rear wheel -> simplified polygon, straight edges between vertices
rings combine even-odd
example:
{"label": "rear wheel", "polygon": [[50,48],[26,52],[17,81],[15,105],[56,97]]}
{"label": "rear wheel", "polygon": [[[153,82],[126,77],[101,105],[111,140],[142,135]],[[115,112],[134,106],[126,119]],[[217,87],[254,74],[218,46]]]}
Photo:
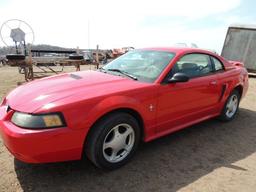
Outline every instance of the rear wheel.
{"label": "rear wheel", "polygon": [[129,114],[125,113],[115,113],[106,116],[91,129],[93,130],[89,133],[85,148],[85,152],[87,157],[99,168],[108,169],[112,170],[120,167],[128,162],[134,154],[136,150],[139,143],[140,137],[140,129],[138,123],[134,117]]}
{"label": "rear wheel", "polygon": [[220,119],[224,121],[228,121],[232,120],[235,116],[238,110],[239,106],[240,99],[240,95],[238,91],[238,89],[237,91],[236,89],[232,91],[226,102],[221,115],[220,114]]}

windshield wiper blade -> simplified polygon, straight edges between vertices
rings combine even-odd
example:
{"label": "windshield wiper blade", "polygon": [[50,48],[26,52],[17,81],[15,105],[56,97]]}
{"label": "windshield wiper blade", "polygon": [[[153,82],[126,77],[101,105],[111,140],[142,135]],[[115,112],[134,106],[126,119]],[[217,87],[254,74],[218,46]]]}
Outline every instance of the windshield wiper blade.
{"label": "windshield wiper blade", "polygon": [[104,72],[102,73],[106,73],[107,70],[101,67],[97,70]]}
{"label": "windshield wiper blade", "polygon": [[125,71],[118,69],[106,69],[109,71],[117,72],[127,76],[135,80],[139,79],[138,78],[131,74]]}

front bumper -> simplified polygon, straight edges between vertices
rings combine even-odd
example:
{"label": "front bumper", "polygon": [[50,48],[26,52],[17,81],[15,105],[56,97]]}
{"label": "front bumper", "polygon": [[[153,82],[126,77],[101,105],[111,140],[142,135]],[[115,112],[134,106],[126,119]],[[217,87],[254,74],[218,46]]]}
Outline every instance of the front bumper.
{"label": "front bumper", "polygon": [[63,161],[76,160],[81,158],[84,140],[85,138],[84,132],[83,134],[81,130],[74,130],[67,127],[57,128],[38,130],[24,129],[16,126],[10,121],[11,117],[14,112],[11,110],[6,112],[6,106],[0,106],[0,134],[7,149],[18,159],[25,162],[30,163],[42,163]]}

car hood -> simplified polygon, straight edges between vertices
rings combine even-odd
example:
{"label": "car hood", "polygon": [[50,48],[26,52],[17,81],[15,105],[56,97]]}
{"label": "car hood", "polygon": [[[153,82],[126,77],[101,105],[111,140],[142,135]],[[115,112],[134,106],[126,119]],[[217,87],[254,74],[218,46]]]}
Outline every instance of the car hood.
{"label": "car hood", "polygon": [[126,78],[96,71],[83,71],[79,72],[62,74],[45,78],[28,83],[20,86],[13,90],[6,98],[6,102],[12,109],[23,112],[32,113],[38,109],[48,104],[70,96],[78,94],[82,95],[81,99],[87,99],[93,97],[100,96],[126,90],[142,86],[145,83],[142,83]]}

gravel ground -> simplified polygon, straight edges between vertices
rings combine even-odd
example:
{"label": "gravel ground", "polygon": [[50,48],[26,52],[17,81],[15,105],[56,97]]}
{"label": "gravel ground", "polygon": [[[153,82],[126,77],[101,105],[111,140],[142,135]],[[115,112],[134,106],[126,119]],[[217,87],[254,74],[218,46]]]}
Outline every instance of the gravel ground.
{"label": "gravel ground", "polygon": [[[249,91],[245,99],[241,102],[239,114],[232,122],[227,123],[223,123],[213,119],[193,126],[173,134],[148,143],[141,144],[137,153],[130,163],[118,170],[109,172],[104,172],[96,168],[89,161],[76,161],[60,163],[46,164],[39,164],[35,165],[23,163],[15,159],[6,149],[0,138],[0,191],[99,191],[103,192],[108,191],[171,191],[176,191],[189,192],[193,191],[214,192],[230,191],[235,192],[248,191],[255,192],[256,186],[256,86],[256,79],[250,79],[250,86]],[[18,81],[22,81],[24,76],[18,75],[17,68],[0,67],[0,98],[16,86]],[[73,68],[68,68],[68,70],[73,70]]]}

